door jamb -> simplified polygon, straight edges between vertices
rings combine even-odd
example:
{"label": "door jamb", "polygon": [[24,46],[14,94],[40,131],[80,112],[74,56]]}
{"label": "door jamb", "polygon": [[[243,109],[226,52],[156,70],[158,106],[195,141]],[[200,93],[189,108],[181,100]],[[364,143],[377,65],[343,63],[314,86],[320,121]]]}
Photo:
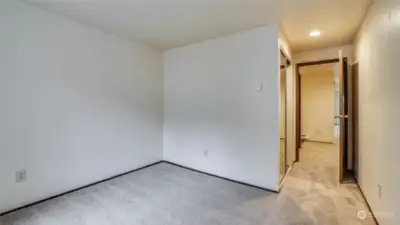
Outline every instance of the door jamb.
{"label": "door jamb", "polygon": [[[287,133],[288,135],[287,126],[287,109],[285,109],[285,174],[280,182],[280,187],[281,187],[291,167],[287,168],[287,155],[288,151],[287,144]],[[292,65],[292,61],[289,57],[287,53],[286,55],[284,48],[281,46],[279,47],[280,53],[284,56],[285,60],[285,63],[282,65],[280,65],[280,70],[282,69],[285,69],[285,81],[287,81],[287,68],[291,66]],[[286,88],[285,93],[286,97],[285,98],[285,108],[287,105],[287,85],[285,85]],[[280,72],[279,70],[279,78],[280,80]]]}

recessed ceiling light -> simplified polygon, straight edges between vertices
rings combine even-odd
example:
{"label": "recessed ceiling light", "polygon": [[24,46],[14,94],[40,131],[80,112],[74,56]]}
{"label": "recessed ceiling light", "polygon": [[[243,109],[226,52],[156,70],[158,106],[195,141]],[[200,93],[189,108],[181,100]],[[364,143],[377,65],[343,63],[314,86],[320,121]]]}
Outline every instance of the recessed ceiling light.
{"label": "recessed ceiling light", "polygon": [[309,36],[314,37],[320,36],[321,34],[322,33],[318,30],[312,30],[311,32],[310,30]]}

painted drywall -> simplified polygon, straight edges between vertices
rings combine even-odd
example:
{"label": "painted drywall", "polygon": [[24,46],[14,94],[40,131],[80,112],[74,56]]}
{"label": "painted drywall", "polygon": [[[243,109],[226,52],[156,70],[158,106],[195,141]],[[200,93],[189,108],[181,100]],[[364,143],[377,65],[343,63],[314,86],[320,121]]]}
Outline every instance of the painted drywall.
{"label": "painted drywall", "polygon": [[326,48],[309,51],[302,52],[294,54],[293,57],[295,63],[307,62],[318,61],[322,60],[335,59],[339,57],[338,51],[339,53],[340,49],[343,53],[343,56],[348,58],[348,62],[353,62],[353,45],[346,45],[342,46],[329,48]]}
{"label": "painted drywall", "polygon": [[164,52],[164,136],[163,140],[164,156],[166,160],[206,172],[255,185],[273,190],[278,190],[279,161],[278,94],[279,55],[278,46],[278,29],[276,24],[235,34]]}
{"label": "painted drywall", "polygon": [[334,118],[335,114],[334,105],[334,74],[333,65],[327,64],[332,67],[331,72],[323,70],[321,74],[318,70],[314,71],[308,70],[308,72],[301,71],[301,101],[302,105],[301,110],[301,134],[308,136],[309,141],[323,142],[334,143],[335,139],[334,134]]}
{"label": "painted drywall", "polygon": [[[162,56],[158,51],[71,21],[13,0],[1,0],[0,5],[0,27],[1,31],[0,52],[0,125],[0,213],[5,211],[146,165],[162,159]],[[23,183],[15,183],[15,172],[25,168],[27,172],[27,181]]]}
{"label": "painted drywall", "polygon": [[294,64],[290,47],[284,35],[280,32],[278,41],[280,48],[284,51],[287,56],[292,62],[290,66],[286,68],[286,126],[286,130],[287,160],[287,164],[292,165],[295,160],[296,154],[296,96],[295,98],[296,91],[296,87],[295,83],[296,79],[294,68]]}
{"label": "painted drywall", "polygon": [[400,6],[398,1],[377,1],[371,8],[358,36],[356,44],[356,59],[359,64],[359,82],[358,86],[359,106],[359,121],[358,125],[359,135],[359,183],[380,224],[385,225],[395,225],[400,224],[400,178],[398,174],[400,167],[400,153],[399,149],[400,143],[399,133],[400,121],[399,117],[400,113],[400,77],[398,72],[400,68],[399,60],[400,56]]}

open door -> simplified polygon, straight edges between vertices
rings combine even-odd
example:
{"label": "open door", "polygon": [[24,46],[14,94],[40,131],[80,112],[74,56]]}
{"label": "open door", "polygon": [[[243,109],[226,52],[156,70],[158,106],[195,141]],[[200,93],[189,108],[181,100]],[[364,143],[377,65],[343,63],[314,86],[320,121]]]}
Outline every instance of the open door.
{"label": "open door", "polygon": [[340,124],[339,122],[340,127],[339,144],[339,179],[341,183],[347,174],[348,170],[348,140],[349,134],[348,136],[349,126],[348,121],[349,117],[348,112],[348,75],[347,71],[348,68],[347,59],[343,57],[342,51],[339,51],[339,71],[340,93],[340,113],[339,118]]}
{"label": "open door", "polygon": [[352,113],[349,114],[353,116],[351,117],[353,118],[351,122],[353,126],[353,141],[352,145],[353,149],[353,175],[355,179],[356,182],[358,182],[359,176],[359,150],[358,142],[359,138],[358,135],[359,131],[358,126],[359,117],[358,119],[359,111],[359,103],[358,105],[359,95],[358,97],[359,84],[358,63],[356,63],[352,65],[352,74],[351,72],[352,80],[352,103],[353,101],[352,108]]}

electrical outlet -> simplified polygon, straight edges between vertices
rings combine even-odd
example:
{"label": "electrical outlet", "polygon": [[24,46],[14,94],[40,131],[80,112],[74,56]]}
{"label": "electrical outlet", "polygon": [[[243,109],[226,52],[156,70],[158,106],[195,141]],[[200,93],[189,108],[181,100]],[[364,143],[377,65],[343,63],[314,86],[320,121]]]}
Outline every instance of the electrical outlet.
{"label": "electrical outlet", "polygon": [[382,186],[380,185],[378,185],[378,194],[379,198],[382,198]]}
{"label": "electrical outlet", "polygon": [[16,183],[18,183],[25,182],[27,178],[27,174],[25,168],[24,170],[16,171],[15,175],[15,179]]}
{"label": "electrical outlet", "polygon": [[263,92],[263,84],[262,83],[258,85],[256,89],[257,92]]}

